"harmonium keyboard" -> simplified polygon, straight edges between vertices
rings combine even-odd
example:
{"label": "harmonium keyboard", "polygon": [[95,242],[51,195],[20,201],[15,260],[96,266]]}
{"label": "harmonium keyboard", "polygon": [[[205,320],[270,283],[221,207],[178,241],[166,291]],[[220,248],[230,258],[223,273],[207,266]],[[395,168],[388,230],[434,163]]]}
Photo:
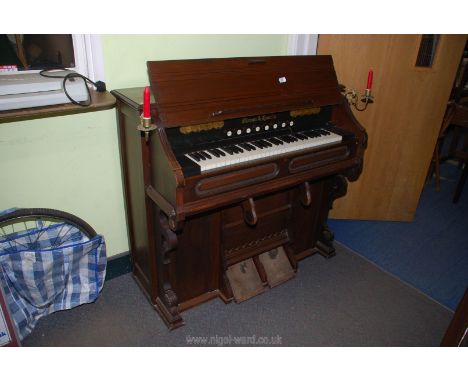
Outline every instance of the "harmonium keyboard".
{"label": "harmonium keyboard", "polygon": [[141,121],[143,88],[120,89],[112,92],[117,100],[120,151],[129,237],[134,279],[171,330],[184,324],[181,312],[218,296],[225,302],[242,302],[285,282],[295,276],[301,259],[316,253],[328,258],[334,255],[333,234],[327,226],[327,219],[334,200],[346,194],[348,181],[357,181],[362,169],[367,137],[364,128],[357,122],[340,90],[331,56],[282,56],[215,59],[152,61],[147,64],[152,93],[151,109],[152,125],[143,126]]}

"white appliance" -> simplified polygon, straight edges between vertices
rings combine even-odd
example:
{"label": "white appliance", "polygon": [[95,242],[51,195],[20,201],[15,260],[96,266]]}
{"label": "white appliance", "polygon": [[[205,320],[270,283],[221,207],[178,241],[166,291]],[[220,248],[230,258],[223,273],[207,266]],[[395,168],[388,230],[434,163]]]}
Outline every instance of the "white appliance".
{"label": "white appliance", "polygon": [[[70,73],[76,73],[70,70],[48,71],[47,76],[57,76],[53,78],[44,77],[37,73],[12,74],[10,73],[0,74],[0,111],[35,107],[69,103],[71,102],[64,93],[63,86],[63,77]],[[86,87],[86,82],[81,78],[71,78],[66,81],[66,89],[68,93],[75,101],[79,102],[88,100],[88,93]]]}

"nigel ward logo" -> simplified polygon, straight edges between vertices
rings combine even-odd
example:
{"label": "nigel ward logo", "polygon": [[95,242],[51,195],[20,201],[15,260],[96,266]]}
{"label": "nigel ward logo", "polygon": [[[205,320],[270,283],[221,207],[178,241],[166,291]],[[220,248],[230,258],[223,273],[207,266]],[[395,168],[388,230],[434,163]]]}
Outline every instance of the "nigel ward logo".
{"label": "nigel ward logo", "polygon": [[217,335],[213,336],[194,336],[186,335],[186,341],[187,345],[192,345],[197,346],[201,345],[210,346],[237,346],[254,345],[258,346],[267,345],[282,345],[282,338],[280,335],[272,336],[258,336],[254,335],[250,336],[234,336],[230,335],[222,336]]}

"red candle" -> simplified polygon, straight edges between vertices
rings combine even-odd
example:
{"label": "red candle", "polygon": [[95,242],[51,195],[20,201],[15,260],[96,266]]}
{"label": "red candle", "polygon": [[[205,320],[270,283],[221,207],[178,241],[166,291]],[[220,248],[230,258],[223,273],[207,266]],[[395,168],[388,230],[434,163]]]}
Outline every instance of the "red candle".
{"label": "red candle", "polygon": [[370,68],[368,74],[367,85],[366,89],[371,90],[372,86],[373,76],[373,72],[372,68]]}
{"label": "red candle", "polygon": [[150,118],[150,90],[148,86],[144,88],[143,107],[143,117],[146,118]]}

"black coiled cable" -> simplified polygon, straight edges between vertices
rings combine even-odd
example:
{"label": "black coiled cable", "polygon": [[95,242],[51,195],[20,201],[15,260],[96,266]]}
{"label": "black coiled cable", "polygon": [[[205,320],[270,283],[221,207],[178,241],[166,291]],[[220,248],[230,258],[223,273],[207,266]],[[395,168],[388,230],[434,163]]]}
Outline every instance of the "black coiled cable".
{"label": "black coiled cable", "polygon": [[[75,72],[71,72],[66,74],[62,76],[58,75],[50,75],[46,73],[53,71],[59,70],[68,71],[64,68],[55,68],[51,69],[45,69],[40,71],[39,74],[44,77],[51,78],[62,78],[62,86],[65,94],[72,104],[84,107],[89,106],[92,104],[91,94],[88,86],[86,86],[86,82],[91,83],[95,87],[98,92],[102,92],[106,91],[106,87],[104,82],[100,81],[95,82],[85,76]],[[85,82],[85,86],[88,96],[88,101],[84,101],[80,102],[73,99],[68,92],[66,87],[67,81],[71,80],[74,78],[81,78]]]}

